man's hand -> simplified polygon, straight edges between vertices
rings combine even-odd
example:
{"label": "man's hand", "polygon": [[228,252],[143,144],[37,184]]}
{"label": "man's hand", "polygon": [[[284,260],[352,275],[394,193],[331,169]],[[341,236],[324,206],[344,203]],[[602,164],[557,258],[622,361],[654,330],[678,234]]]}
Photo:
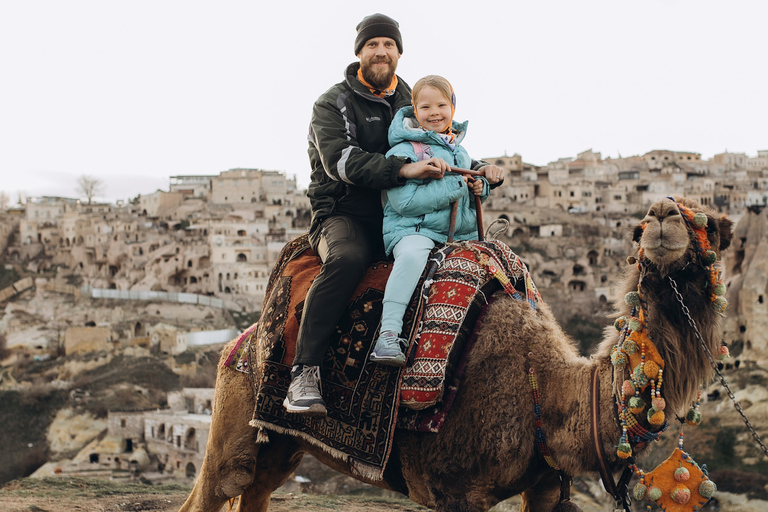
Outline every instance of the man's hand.
{"label": "man's hand", "polygon": [[504,169],[495,165],[487,165],[479,169],[484,171],[484,176],[490,184],[495,184],[503,181],[504,177]]}
{"label": "man's hand", "polygon": [[450,171],[450,166],[443,159],[432,157],[434,158],[413,163],[409,163],[402,166],[399,172],[399,176],[408,179],[416,178],[420,179],[429,178],[441,179],[446,171]]}

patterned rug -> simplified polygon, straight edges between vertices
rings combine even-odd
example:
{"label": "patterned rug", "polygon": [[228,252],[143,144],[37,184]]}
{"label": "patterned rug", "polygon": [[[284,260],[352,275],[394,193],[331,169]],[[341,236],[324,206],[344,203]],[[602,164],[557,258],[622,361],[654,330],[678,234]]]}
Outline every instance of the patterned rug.
{"label": "patterned rug", "polygon": [[425,281],[424,289],[426,306],[419,326],[416,342],[411,347],[412,354],[403,375],[401,387],[401,405],[415,410],[430,408],[442,400],[446,383],[450,382],[450,377],[465,352],[463,343],[469,339],[482,305],[486,303],[491,294],[505,285],[505,289],[509,294],[522,299],[524,294],[533,309],[541,298],[531,279],[527,269],[518,256],[503,243],[495,241],[465,243],[458,246],[448,246],[447,250],[452,250],[439,265],[433,279]]}
{"label": "patterned rug", "polygon": [[[322,391],[328,412],[327,418],[308,418],[286,412],[282,404],[290,381],[290,371],[295,353],[295,345],[306,293],[320,269],[320,261],[305,242],[300,241],[285,249],[291,256],[281,259],[272,275],[259,326],[243,337],[228,361],[230,366],[243,366],[242,355],[247,352],[247,361],[255,361],[258,379],[255,383],[256,405],[252,425],[266,431],[274,431],[302,437],[348,463],[351,469],[359,475],[374,479],[380,479],[392,446],[397,414],[400,373],[398,369],[372,363],[368,359],[380,322],[384,286],[391,270],[391,261],[375,262],[365,274],[335,332],[321,367]],[[406,316],[404,324],[410,330],[415,323],[412,309]]]}
{"label": "patterned rug", "polygon": [[[384,286],[391,270],[391,262],[376,262],[369,269],[338,326],[321,368],[323,394],[329,412],[326,418],[304,418],[286,413],[282,405],[290,380],[290,370],[295,352],[295,341],[307,290],[320,269],[320,259],[310,250],[305,235],[285,246],[270,278],[261,320],[242,334],[223,365],[248,373],[250,361],[254,361],[259,379],[255,381],[256,409],[251,424],[260,429],[260,439],[266,440],[269,430],[302,437],[348,463],[353,472],[372,479],[380,479],[391,449],[395,426],[414,430],[435,432],[442,424],[455,396],[466,362],[464,343],[473,344],[472,328],[491,294],[503,287],[498,278],[507,274],[518,280],[514,284],[508,283],[507,292],[521,299],[526,295],[533,307],[539,298],[531,282],[513,271],[523,264],[503,243],[487,242],[447,246],[435,252],[433,258],[439,263],[426,278],[430,300],[439,299],[424,307],[427,294],[417,292],[406,314],[404,326],[412,341],[410,353],[412,366],[403,371],[368,362],[368,356],[379,327]],[[444,395],[444,400],[423,410],[398,409],[401,388],[418,399],[429,394]],[[417,337],[415,327],[421,324],[422,332]],[[442,359],[435,357],[437,349],[445,355]],[[478,256],[486,262],[479,265]],[[466,263],[474,257],[474,265]]]}

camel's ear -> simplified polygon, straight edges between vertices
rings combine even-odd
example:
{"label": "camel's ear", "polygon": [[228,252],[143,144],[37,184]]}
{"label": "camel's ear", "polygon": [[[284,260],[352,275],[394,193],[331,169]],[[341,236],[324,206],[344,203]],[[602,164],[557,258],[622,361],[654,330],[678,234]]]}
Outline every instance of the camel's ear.
{"label": "camel's ear", "polygon": [[722,215],[719,220],[719,233],[720,241],[719,250],[725,250],[730,246],[733,235],[733,223],[726,215]]}
{"label": "camel's ear", "polygon": [[644,229],[643,225],[637,225],[634,229],[633,233],[633,237],[632,240],[637,243],[639,243],[643,234],[644,230]]}

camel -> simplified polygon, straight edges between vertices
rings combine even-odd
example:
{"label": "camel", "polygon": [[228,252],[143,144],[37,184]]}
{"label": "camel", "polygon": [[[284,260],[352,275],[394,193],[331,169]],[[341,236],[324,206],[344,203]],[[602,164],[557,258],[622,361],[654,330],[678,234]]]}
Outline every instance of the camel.
{"label": "camel", "polygon": [[[534,437],[537,428],[528,370],[534,369],[538,384],[542,426],[551,457],[567,476],[598,472],[599,461],[590,436],[590,382],[593,369],[599,371],[599,436],[610,472],[620,471],[625,463],[615,451],[622,432],[615,413],[617,381],[610,355],[617,339],[617,330],[609,326],[595,354],[588,358],[579,355],[572,340],[564,333],[545,303],[535,312],[524,302],[502,294],[487,309],[481,325],[476,325],[477,341],[469,358],[466,375],[448,418],[438,434],[396,430],[393,450],[381,481],[371,481],[352,474],[348,465],[303,440],[269,432],[269,442],[256,444],[257,430],[248,425],[255,404],[249,375],[219,367],[211,429],[201,473],[181,512],[215,512],[230,499],[239,496],[238,511],[266,512],[272,492],[285,483],[307,452],[335,470],[383,488],[401,492],[418,504],[443,512],[481,512],[510,497],[521,493],[524,511],[580,510],[574,503],[560,504],[561,477],[546,461]],[[706,292],[709,277],[692,240],[696,239],[684,220],[677,203],[706,216],[706,237],[717,256],[731,244],[732,222],[690,199],[666,198],[654,203],[632,234],[647,263],[641,283],[648,316],[648,334],[666,363],[663,392],[670,421],[694,401],[700,385],[714,378],[712,367],[669,285],[668,276],[674,276],[678,289],[710,352],[716,354],[721,342],[721,315]],[[619,296],[637,289],[641,274],[638,265],[628,265],[618,286]],[[622,303],[616,305],[617,315],[630,315],[630,305]],[[636,460],[642,456],[646,446],[634,446]],[[226,357],[234,341],[222,351]],[[641,418],[645,427],[654,428]]]}

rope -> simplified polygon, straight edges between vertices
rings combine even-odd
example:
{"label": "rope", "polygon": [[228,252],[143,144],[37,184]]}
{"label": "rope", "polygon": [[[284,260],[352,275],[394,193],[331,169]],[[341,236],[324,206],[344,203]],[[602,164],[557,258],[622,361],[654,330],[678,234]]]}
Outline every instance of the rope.
{"label": "rope", "polygon": [[687,318],[689,324],[694,331],[708,358],[722,385],[726,390],[729,397],[732,401],[735,408],[741,416],[745,424],[756,442],[761,448],[768,458],[768,449],[761,439],[749,420],[728,384],[723,374],[720,370],[718,364],[714,359],[709,348],[705,342],[697,327],[695,322],[691,316],[689,310],[685,304],[682,296],[678,289],[677,284],[671,276],[667,276],[672,287],[676,298],[681,305],[683,312]]}

